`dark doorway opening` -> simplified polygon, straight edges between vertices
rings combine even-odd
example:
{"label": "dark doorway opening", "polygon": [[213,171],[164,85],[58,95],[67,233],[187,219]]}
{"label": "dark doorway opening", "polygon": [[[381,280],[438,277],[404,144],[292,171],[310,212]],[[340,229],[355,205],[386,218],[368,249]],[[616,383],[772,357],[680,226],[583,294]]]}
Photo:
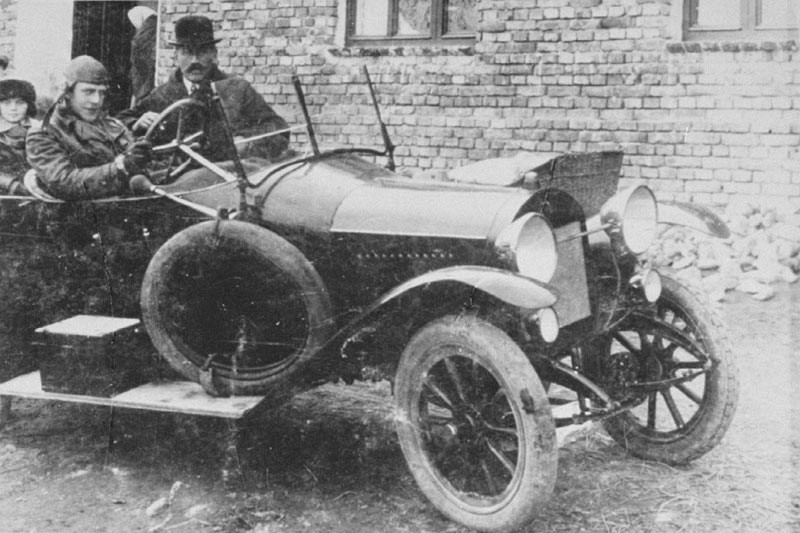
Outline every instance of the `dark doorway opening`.
{"label": "dark doorway opening", "polygon": [[129,107],[131,100],[130,56],[131,50],[131,42],[135,29],[127,17],[127,13],[131,8],[141,5],[149,7],[157,12],[159,0],[145,1],[133,1],[117,0],[115,1],[78,1],[74,2],[72,58],[81,55],[89,55],[97,59],[105,65],[111,79],[107,101],[108,112],[112,115]]}

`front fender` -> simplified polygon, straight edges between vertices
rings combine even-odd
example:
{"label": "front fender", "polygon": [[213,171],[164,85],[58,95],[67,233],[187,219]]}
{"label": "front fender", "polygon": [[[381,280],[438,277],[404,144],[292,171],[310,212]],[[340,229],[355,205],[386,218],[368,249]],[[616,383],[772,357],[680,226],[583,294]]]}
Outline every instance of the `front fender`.
{"label": "front fender", "polygon": [[387,303],[419,287],[446,282],[459,282],[491,295],[513,306],[525,309],[537,309],[554,305],[558,298],[554,288],[530,278],[505,270],[480,266],[455,266],[432,271],[411,279],[392,289],[380,297],[370,308],[381,307]]}
{"label": "front fender", "polygon": [[[493,296],[509,305],[524,309],[534,310],[553,306],[559,297],[554,289],[548,285],[506,270],[480,266],[455,266],[432,271],[406,281],[385,293],[373,302],[335,334],[326,344],[326,350],[334,349],[346,343],[348,338],[380,317],[385,310],[390,314],[397,310],[392,308],[392,304],[398,302],[403,296],[410,295],[423,290],[437,287],[447,289],[446,284],[454,282],[471,291],[479,291]],[[411,320],[419,320],[422,314],[420,309],[408,309],[407,318]],[[452,287],[444,292],[452,293]]]}
{"label": "front fender", "polygon": [[684,226],[692,228],[709,235],[721,238],[728,238],[730,235],[730,230],[726,224],[721,218],[708,208],[694,204],[673,201],[665,202],[660,201],[658,205],[659,223]]}

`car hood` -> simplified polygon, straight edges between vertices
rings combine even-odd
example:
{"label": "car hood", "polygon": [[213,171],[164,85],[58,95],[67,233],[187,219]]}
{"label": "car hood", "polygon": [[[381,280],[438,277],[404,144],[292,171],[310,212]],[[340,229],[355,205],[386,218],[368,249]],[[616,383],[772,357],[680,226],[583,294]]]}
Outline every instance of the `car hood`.
{"label": "car hood", "polygon": [[331,228],[331,232],[339,232],[477,239],[491,239],[504,227],[512,221],[522,204],[530,197],[530,193],[522,190],[497,187],[468,186],[430,181],[421,181],[405,178],[379,178],[368,184],[352,191],[341,203],[335,214]]}
{"label": "car hood", "polygon": [[304,228],[314,232],[322,232],[444,237],[491,240],[499,231],[513,220],[531,193],[523,189],[453,183],[405,178],[360,158],[348,155],[306,162],[272,176],[254,192],[254,202],[261,207],[265,221],[275,225]]}

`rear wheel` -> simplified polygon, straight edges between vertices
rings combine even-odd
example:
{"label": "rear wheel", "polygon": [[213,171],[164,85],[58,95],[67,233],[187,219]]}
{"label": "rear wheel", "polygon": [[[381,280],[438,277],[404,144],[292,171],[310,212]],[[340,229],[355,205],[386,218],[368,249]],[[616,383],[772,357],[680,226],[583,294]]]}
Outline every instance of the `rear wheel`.
{"label": "rear wheel", "polygon": [[549,403],[542,385],[533,368],[520,349],[503,331],[480,319],[450,316],[431,322],[417,333],[404,350],[396,376],[397,433],[411,471],[422,491],[438,509],[452,519],[471,528],[487,531],[507,531],[529,522],[552,492],[556,478],[557,454],[555,430]]}
{"label": "rear wheel", "polygon": [[149,265],[143,281],[141,299],[144,322],[154,344],[163,357],[180,373],[191,380],[200,381],[200,368],[212,369],[214,385],[224,394],[258,394],[285,383],[327,340],[332,329],[330,304],[327,293],[316,271],[297,248],[273,233],[256,225],[237,221],[210,221],[190,227],[175,235],[158,250]]}
{"label": "rear wheel", "polygon": [[610,362],[607,366],[622,369],[632,377],[636,386],[645,388],[639,395],[641,403],[630,411],[605,421],[604,426],[611,437],[635,456],[674,464],[686,463],[706,453],[721,440],[733,417],[738,395],[738,383],[726,330],[717,314],[704,303],[705,298],[670,278],[664,277],[662,297],[652,307],[634,312],[620,324],[606,341],[605,353]]}

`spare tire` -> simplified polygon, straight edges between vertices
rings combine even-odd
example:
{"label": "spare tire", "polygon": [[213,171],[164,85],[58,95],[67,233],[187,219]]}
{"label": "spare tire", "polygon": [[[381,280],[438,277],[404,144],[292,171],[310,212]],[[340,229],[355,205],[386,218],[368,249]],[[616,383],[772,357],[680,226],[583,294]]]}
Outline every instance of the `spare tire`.
{"label": "spare tire", "polygon": [[141,302],[144,323],[155,347],[174,369],[190,380],[201,382],[201,369],[210,368],[214,387],[220,394],[244,395],[265,394],[279,390],[316,353],[332,333],[333,325],[330,300],[321,278],[311,264],[297,248],[281,237],[257,225],[239,221],[207,221],[185,229],[168,240],[156,253],[149,264],[142,283]]}

